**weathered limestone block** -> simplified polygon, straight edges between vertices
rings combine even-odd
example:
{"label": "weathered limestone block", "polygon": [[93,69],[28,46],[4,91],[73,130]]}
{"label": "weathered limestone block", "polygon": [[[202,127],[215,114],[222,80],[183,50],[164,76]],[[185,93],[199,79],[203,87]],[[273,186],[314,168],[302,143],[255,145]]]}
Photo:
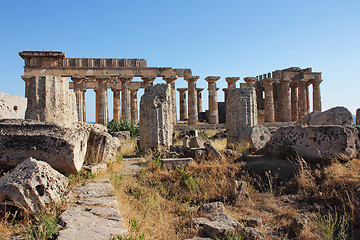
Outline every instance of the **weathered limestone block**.
{"label": "weathered limestone block", "polygon": [[55,169],[63,173],[75,173],[80,170],[84,162],[87,146],[87,133],[78,129],[61,127],[54,123],[14,119],[8,119],[6,120],[0,120],[0,169],[6,171],[16,166],[21,162],[30,157],[47,162]]}
{"label": "weathered limestone block", "polygon": [[87,142],[87,147],[85,159],[85,163],[89,164],[92,163],[107,163],[113,161],[116,157],[117,152],[120,148],[122,144],[118,137],[114,137],[109,134],[106,127],[102,125],[98,124],[92,124],[88,123],[78,122],[77,125],[79,130],[84,131],[88,135]]}
{"label": "weathered limestone block", "polygon": [[248,192],[248,186],[246,182],[244,181],[240,181],[234,180],[231,185],[230,189],[230,193],[232,198],[235,202],[238,201],[246,200],[250,198],[250,196]]}
{"label": "weathered limestone block", "polygon": [[338,158],[345,160],[351,159],[357,155],[359,146],[358,130],[354,127],[350,126],[308,126],[306,127],[298,125],[299,126],[293,126],[283,127],[277,130],[272,136],[270,141],[265,145],[264,152],[269,155],[279,156],[284,155],[284,151],[292,151],[292,153],[297,153],[306,160],[314,161],[316,162],[322,159],[327,160]]}
{"label": "weathered limestone block", "polygon": [[230,89],[228,99],[226,105],[226,118],[227,140],[228,144],[233,143],[239,142],[239,138],[243,129],[254,126],[258,124],[257,116],[257,112],[256,93],[254,88],[239,88],[235,89]]}
{"label": "weathered limestone block", "polygon": [[267,127],[266,127],[260,125],[256,126],[250,127],[243,129],[243,130],[240,134],[238,142],[242,143],[250,149],[254,150],[258,150],[263,148],[270,139],[271,138],[271,134]]}
{"label": "weathered limestone block", "polygon": [[303,232],[310,228],[310,218],[303,214],[297,214],[292,220],[289,227],[289,231],[288,236],[290,239],[299,237],[301,234]]}
{"label": "weathered limestone block", "polygon": [[116,132],[112,133],[113,136],[119,138],[119,140],[125,140],[123,141],[129,140],[131,139],[130,132],[131,131],[119,131],[121,132]]}
{"label": "weathered limestone block", "polygon": [[192,137],[190,140],[189,144],[190,148],[204,148],[204,143],[200,138],[196,136],[197,137]]}
{"label": "weathered limestone block", "polygon": [[165,84],[158,84],[154,86],[149,86],[146,90],[144,94],[141,98],[140,105],[140,148],[145,151],[151,149],[158,149],[169,148],[172,143],[173,137],[172,110],[171,85]]}
{"label": "weathered limestone block", "polygon": [[217,160],[221,160],[222,158],[222,156],[220,152],[214,147],[210,141],[206,141],[204,144],[204,146],[206,150],[212,158],[213,158]]}
{"label": "weathered limestone block", "polygon": [[38,161],[32,158],[28,158],[11,171],[5,174],[0,180],[0,203],[6,200],[10,200],[20,207],[33,211],[40,210],[46,203],[55,202],[59,202],[61,201],[60,197],[68,190],[66,190],[68,183],[67,178],[55,170],[47,163],[43,161]]}
{"label": "weathered limestone block", "polygon": [[74,122],[78,122],[75,94],[69,90],[69,81],[65,78],[58,76],[41,76],[39,77],[31,77],[28,81],[27,94],[28,102],[25,117],[27,119],[49,122],[53,122],[65,127],[70,127],[74,126]]}
{"label": "weathered limestone block", "polygon": [[199,213],[211,214],[218,213],[223,213],[225,208],[223,203],[221,202],[213,202],[211,203],[206,203],[200,206],[198,210]]}
{"label": "weathered limestone block", "polygon": [[23,97],[11,95],[3,93],[0,93],[0,119],[24,119],[25,117],[25,113],[27,106],[27,99]]}
{"label": "weathered limestone block", "polygon": [[308,114],[301,119],[299,121],[300,124],[307,125],[353,125],[353,117],[351,113],[347,108],[343,107],[335,107],[323,112],[313,112]]}
{"label": "weathered limestone block", "polygon": [[245,227],[243,230],[243,231],[249,240],[261,240],[265,239],[265,237],[264,233],[257,229],[250,227]]}

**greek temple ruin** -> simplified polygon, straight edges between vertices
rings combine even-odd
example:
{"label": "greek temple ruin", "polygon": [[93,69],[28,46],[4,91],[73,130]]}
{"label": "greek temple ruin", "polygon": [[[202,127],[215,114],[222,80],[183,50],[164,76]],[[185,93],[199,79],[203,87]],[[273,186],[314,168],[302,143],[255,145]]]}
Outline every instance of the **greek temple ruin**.
{"label": "greek temple ruin", "polygon": [[[177,120],[187,121],[188,125],[198,124],[200,119],[205,119],[210,124],[226,123],[218,117],[222,107],[217,99],[218,89],[216,84],[220,76],[209,76],[204,79],[208,85],[208,100],[209,110],[203,111],[202,105],[202,94],[203,88],[197,88],[196,84],[200,77],[191,75],[193,70],[167,67],[148,67],[146,59],[119,59],[97,58],[66,58],[65,52],[57,51],[24,51],[19,53],[25,62],[23,79],[25,83],[25,97],[29,97],[29,80],[34,77],[45,76],[56,76],[72,78],[69,87],[75,91],[78,121],[86,122],[85,99],[85,92],[91,88],[96,94],[96,123],[105,124],[109,121],[108,110],[108,101],[107,90],[111,89],[113,93],[113,120],[127,119],[138,122],[138,110],[137,93],[139,89],[152,85],[156,78],[161,78],[167,83],[171,85],[172,105],[172,115],[173,123],[177,125]],[[321,111],[320,83],[322,83],[321,72],[312,72],[311,68],[302,69],[297,66],[252,77],[244,77],[244,83],[240,83],[240,88],[255,88],[258,116],[258,122],[289,122],[298,120],[310,112],[309,86],[312,85],[312,111]],[[225,95],[225,102],[227,101],[228,93],[231,89],[235,89],[240,77],[226,77],[227,88],[222,89]],[[179,77],[187,81],[189,87],[176,89],[175,82]],[[177,117],[176,102],[176,90],[179,92],[179,118]],[[142,81],[132,81],[136,77],[140,77]]]}

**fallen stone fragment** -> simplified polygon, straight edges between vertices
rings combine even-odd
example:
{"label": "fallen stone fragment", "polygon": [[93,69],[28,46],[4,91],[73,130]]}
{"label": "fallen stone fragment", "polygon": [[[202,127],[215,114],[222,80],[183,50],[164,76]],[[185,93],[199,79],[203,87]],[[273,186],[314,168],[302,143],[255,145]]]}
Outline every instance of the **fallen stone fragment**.
{"label": "fallen stone fragment", "polygon": [[265,239],[265,237],[264,233],[259,230],[256,229],[251,227],[245,227],[243,230],[245,234],[248,238],[248,239],[253,240],[261,240]]}
{"label": "fallen stone fragment", "polygon": [[230,191],[232,199],[236,202],[237,201],[246,200],[250,198],[248,191],[247,183],[244,181],[240,181],[234,180],[231,185]]}
{"label": "fallen stone fragment", "polygon": [[227,232],[229,233],[237,231],[243,229],[243,226],[236,220],[230,216],[226,214],[222,213],[216,213],[211,216],[208,222],[205,222],[202,227],[204,232],[206,236],[208,236],[212,238],[217,237],[225,237],[225,233]]}
{"label": "fallen stone fragment", "polygon": [[211,214],[218,213],[223,213],[224,211],[224,204],[221,202],[213,202],[211,203],[206,203],[200,206],[198,210],[199,213]]}
{"label": "fallen stone fragment", "polygon": [[310,125],[353,125],[353,118],[352,114],[347,108],[339,106],[340,107],[335,107],[323,112],[314,112],[310,113],[299,120],[300,125],[301,124]]}
{"label": "fallen stone fragment", "polygon": [[270,139],[271,137],[270,131],[267,129],[269,128],[259,125],[256,126],[244,128],[240,133],[239,137],[238,142],[246,145],[249,149],[254,150],[259,150],[263,148]]}
{"label": "fallen stone fragment", "polygon": [[310,221],[308,217],[306,215],[302,214],[297,214],[292,220],[290,224],[289,229],[288,237],[292,239],[292,238],[296,238],[300,236],[302,232],[306,231],[310,226]]}
{"label": "fallen stone fragment", "polygon": [[131,131],[119,131],[121,132],[116,132],[112,133],[112,136],[117,137],[120,141],[124,141],[129,140],[131,139],[130,132]]}
{"label": "fallen stone fragment", "polygon": [[349,126],[309,126],[305,127],[300,125],[294,126],[282,127],[273,134],[270,141],[266,145],[264,149],[265,154],[278,157],[290,154],[298,154],[306,160],[316,162],[324,160],[330,161],[333,159],[337,159],[348,160],[354,158],[358,154],[359,142],[358,131],[355,127]]}
{"label": "fallen stone fragment", "polygon": [[216,159],[217,160],[221,160],[222,158],[222,156],[218,150],[212,145],[210,141],[206,141],[204,144],[206,150],[212,158]]}
{"label": "fallen stone fragment", "polygon": [[246,223],[247,227],[251,227],[253,228],[258,227],[262,225],[262,220],[261,218],[251,217],[244,217],[246,218],[241,218],[241,221]]}
{"label": "fallen stone fragment", "polygon": [[196,137],[191,138],[189,144],[190,148],[204,148],[204,143],[200,138],[196,136]]}
{"label": "fallen stone fragment", "polygon": [[6,200],[10,200],[19,206],[34,212],[39,210],[48,203],[53,202],[61,202],[61,196],[67,192],[66,188],[68,184],[67,178],[52,168],[48,163],[31,158],[29,158],[18,165],[12,170],[0,178],[0,203]]}
{"label": "fallen stone fragment", "polygon": [[174,168],[188,166],[190,162],[194,161],[193,158],[168,158],[166,159],[160,159],[160,163],[161,163],[163,167],[171,169],[176,169]]}

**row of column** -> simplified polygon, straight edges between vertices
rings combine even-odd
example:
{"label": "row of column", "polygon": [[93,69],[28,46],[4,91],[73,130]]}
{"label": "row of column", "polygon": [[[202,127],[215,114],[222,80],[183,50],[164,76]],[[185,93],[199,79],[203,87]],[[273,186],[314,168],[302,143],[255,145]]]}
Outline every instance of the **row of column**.
{"label": "row of column", "polygon": [[[279,81],[280,85],[281,92],[279,101],[281,106],[280,112],[280,120],[284,122],[295,121],[300,119],[310,112],[309,99],[309,85],[312,84],[313,86],[313,111],[321,111],[321,103],[320,84],[323,80],[313,80],[309,81],[303,80],[297,80],[283,79]],[[274,90],[274,78],[266,78],[262,80],[264,82],[265,102],[265,122],[275,122]]]}

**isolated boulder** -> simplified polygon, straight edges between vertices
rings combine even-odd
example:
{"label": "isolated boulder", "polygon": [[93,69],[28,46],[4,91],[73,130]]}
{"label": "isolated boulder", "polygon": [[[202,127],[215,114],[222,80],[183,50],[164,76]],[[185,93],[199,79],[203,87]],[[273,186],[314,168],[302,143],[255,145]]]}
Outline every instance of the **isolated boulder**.
{"label": "isolated boulder", "polygon": [[359,149],[359,142],[358,131],[355,127],[349,126],[308,126],[306,127],[298,125],[299,126],[293,126],[283,127],[277,130],[272,136],[270,141],[266,145],[264,149],[265,154],[279,157],[291,154],[298,154],[306,160],[318,162],[322,160],[340,159],[347,160],[356,157]]}
{"label": "isolated boulder", "polygon": [[351,113],[347,108],[343,107],[335,107],[323,112],[313,112],[308,114],[301,119],[299,121],[300,124],[307,125],[353,125],[353,117]]}
{"label": "isolated boulder", "polygon": [[54,123],[46,122],[41,122],[33,120],[8,119],[4,120],[0,120],[0,169],[6,171],[11,169],[30,157],[47,162],[55,169],[63,173],[75,173],[80,170],[84,162],[87,146],[88,133],[79,129],[62,127]]}
{"label": "isolated boulder", "polygon": [[29,158],[15,167],[12,171],[5,174],[0,180],[0,202],[10,200],[20,207],[34,211],[40,210],[46,204],[52,202],[59,202],[61,201],[60,197],[65,193],[68,182],[67,178],[52,168],[48,163],[31,158]]}

